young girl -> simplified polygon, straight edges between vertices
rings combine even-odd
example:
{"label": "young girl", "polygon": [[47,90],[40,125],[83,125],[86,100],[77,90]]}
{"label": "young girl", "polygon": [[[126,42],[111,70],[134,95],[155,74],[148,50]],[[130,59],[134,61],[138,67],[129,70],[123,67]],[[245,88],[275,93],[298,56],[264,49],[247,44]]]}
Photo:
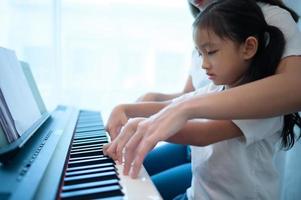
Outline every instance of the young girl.
{"label": "young girl", "polygon": [[[157,135],[153,133],[147,140],[143,140],[151,131],[143,132],[144,127],[154,119],[133,119],[124,128],[120,134],[107,149],[107,153],[114,157],[121,158],[120,149],[126,146],[124,154],[125,158],[124,174],[127,174],[132,166],[132,177],[136,176],[145,155],[159,140],[164,140],[195,145],[192,149],[193,179],[191,188],[187,192],[188,199],[277,199],[279,196],[277,192],[278,188],[277,174],[274,168],[272,160],[276,150],[276,145],[281,138],[284,147],[291,147],[295,140],[293,130],[296,121],[300,124],[300,117],[296,114],[278,117],[256,120],[234,120],[226,125],[211,127],[211,120],[202,120],[196,121],[197,131],[189,131],[183,129],[175,135],[171,134]],[[209,78],[214,83],[196,92],[200,94],[217,93],[274,74],[281,57],[284,46],[283,34],[275,27],[267,25],[261,10],[253,0],[220,0],[209,5],[197,18],[194,24],[194,36],[196,47],[203,58],[203,67],[206,71]]]}

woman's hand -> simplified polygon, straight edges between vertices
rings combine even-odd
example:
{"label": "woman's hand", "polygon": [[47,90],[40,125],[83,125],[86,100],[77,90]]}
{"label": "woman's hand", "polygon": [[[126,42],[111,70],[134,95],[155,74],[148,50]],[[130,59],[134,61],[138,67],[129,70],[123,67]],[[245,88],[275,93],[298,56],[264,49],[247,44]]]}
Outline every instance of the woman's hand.
{"label": "woman's hand", "polygon": [[[137,121],[129,123],[125,126],[120,135],[120,139],[118,142],[118,147],[113,147],[113,149],[118,149],[116,154],[118,158],[122,157],[124,161],[124,174],[126,175],[130,174],[132,178],[136,178],[139,172],[142,165],[144,159],[148,152],[152,150],[156,145],[159,141],[163,141],[174,135],[176,133],[185,125],[188,119],[182,109],[180,103],[175,103],[168,106],[162,110],[158,113],[146,119],[141,119]],[[136,129],[131,126],[131,123],[135,123]]]}
{"label": "woman's hand", "polygon": [[106,129],[110,136],[112,141],[116,138],[120,131],[123,126],[127,123],[128,119],[127,114],[126,116],[125,110],[123,106],[124,105],[117,105],[112,111],[110,115],[106,125]]}
{"label": "woman's hand", "polygon": [[110,157],[114,160],[116,160],[121,163],[125,161],[123,159],[124,147],[128,141],[136,131],[137,129],[138,124],[142,121],[146,119],[144,118],[131,118],[133,119],[129,119],[127,123],[125,124],[120,133],[111,143],[104,145],[103,149],[104,155],[106,155]]}

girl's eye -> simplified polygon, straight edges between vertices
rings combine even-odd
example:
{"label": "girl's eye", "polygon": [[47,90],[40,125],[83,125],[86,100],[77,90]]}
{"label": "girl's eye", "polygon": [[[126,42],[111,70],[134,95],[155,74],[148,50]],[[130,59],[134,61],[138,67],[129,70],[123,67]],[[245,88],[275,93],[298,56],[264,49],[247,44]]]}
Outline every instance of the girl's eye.
{"label": "girl's eye", "polygon": [[216,53],[218,50],[214,50],[212,51],[208,51],[207,53],[208,55],[212,55]]}

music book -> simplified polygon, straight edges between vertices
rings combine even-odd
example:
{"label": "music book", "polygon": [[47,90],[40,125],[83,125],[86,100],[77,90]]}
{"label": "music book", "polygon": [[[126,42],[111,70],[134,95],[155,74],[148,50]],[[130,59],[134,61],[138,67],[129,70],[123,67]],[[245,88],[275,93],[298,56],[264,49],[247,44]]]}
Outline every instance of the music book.
{"label": "music book", "polygon": [[0,47],[0,87],[1,91],[0,100],[0,108],[1,125],[2,131],[4,131],[8,141],[10,143],[17,139],[37,121],[42,117],[41,113],[37,104],[34,97],[29,84],[26,78],[21,65],[16,56],[14,51],[3,48]]}

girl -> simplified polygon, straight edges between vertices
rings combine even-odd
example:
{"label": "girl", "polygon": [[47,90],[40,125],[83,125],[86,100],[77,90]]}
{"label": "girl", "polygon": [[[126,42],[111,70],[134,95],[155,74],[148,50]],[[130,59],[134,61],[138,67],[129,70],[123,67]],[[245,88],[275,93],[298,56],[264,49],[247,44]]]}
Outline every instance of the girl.
{"label": "girl", "polygon": [[[202,120],[195,122],[198,132],[183,130],[174,135],[175,130],[161,134],[145,128],[156,116],[146,120],[142,119],[131,120],[124,128],[121,133],[113,142],[107,150],[107,154],[120,159],[121,155],[116,149],[122,149],[125,145],[125,165],[124,170],[126,175],[129,171],[133,160],[132,176],[136,176],[145,154],[160,140],[167,140],[190,144],[204,147],[192,147],[193,167],[193,178],[192,185],[187,194],[189,199],[243,199],[247,198],[262,199],[277,199],[277,176],[272,163],[272,158],[275,152],[276,145],[281,135],[283,147],[291,147],[295,141],[293,127],[296,122],[300,123],[300,118],[297,114],[279,117],[257,120],[234,120],[230,123],[212,127],[211,120]],[[281,57],[284,46],[284,39],[282,33],[276,27],[270,26],[266,23],[260,8],[251,0],[220,0],[208,6],[196,20],[194,24],[194,38],[198,50],[203,57],[203,66],[209,77],[216,85],[211,85],[197,92],[202,94],[209,93],[219,93],[225,90],[274,74]],[[177,102],[183,102],[184,97]]]}

